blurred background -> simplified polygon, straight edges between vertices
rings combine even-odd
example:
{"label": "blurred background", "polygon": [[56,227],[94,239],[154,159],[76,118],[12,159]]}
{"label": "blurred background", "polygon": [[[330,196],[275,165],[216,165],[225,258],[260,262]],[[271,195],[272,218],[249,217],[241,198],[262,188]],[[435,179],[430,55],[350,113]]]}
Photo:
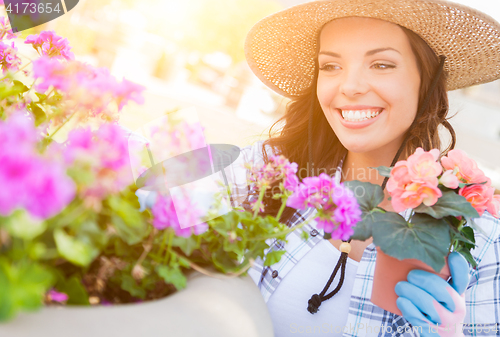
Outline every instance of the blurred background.
{"label": "blurred background", "polygon": [[[80,0],[77,6],[67,14],[46,24],[22,32],[23,37],[45,30],[53,30],[59,35],[67,38],[77,59],[99,67],[107,67],[119,80],[123,77],[146,86],[145,105],[131,104],[125,108],[120,118],[120,123],[133,130],[167,112],[184,107],[196,107],[200,121],[205,128],[205,137],[209,143],[228,143],[242,147],[267,137],[270,126],[283,114],[287,100],[268,89],[251,73],[244,59],[243,44],[247,32],[258,20],[278,10],[305,2],[300,0]],[[473,157],[492,180],[494,186],[500,190],[500,80],[487,84],[450,92],[450,116],[458,112],[450,121],[455,129],[458,141],[457,146]],[[484,11],[500,22],[500,0],[456,0],[455,1]],[[17,45],[25,54],[34,53],[30,46]]]}

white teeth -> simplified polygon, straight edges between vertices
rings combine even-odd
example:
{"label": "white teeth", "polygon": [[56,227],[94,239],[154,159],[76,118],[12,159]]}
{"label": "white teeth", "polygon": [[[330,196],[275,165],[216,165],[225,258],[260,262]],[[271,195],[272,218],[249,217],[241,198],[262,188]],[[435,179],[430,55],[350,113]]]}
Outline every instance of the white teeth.
{"label": "white teeth", "polygon": [[376,117],[382,110],[348,110],[342,111],[341,109],[342,116],[345,120],[353,122],[357,122],[365,120]]}

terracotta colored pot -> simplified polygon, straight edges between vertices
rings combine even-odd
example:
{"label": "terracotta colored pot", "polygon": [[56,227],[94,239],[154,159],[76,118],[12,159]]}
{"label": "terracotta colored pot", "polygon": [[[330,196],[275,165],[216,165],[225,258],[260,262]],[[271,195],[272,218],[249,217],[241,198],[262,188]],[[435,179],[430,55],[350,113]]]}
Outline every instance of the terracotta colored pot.
{"label": "terracotta colored pot", "polygon": [[[398,315],[403,315],[396,305],[397,295],[395,292],[395,287],[398,282],[407,280],[407,276],[410,271],[416,269],[420,269],[435,273],[431,267],[419,260],[415,259],[409,259],[399,260],[386,254],[377,246],[377,253],[372,292],[371,298],[371,302],[383,309]],[[440,273],[435,274],[446,280],[451,276],[446,257],[446,262]]]}

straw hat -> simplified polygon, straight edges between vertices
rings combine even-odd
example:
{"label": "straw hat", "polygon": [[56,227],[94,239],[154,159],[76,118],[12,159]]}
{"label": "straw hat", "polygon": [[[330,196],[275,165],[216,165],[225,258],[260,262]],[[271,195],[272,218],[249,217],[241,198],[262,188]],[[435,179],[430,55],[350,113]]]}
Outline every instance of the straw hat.
{"label": "straw hat", "polygon": [[310,2],[292,7],[269,16],[260,21],[250,30],[245,43],[245,52],[248,64],[255,74],[269,87],[281,95],[292,98],[297,96],[310,86],[313,78],[317,36],[323,25],[334,19],[351,16],[377,18],[397,24],[415,32],[432,48],[437,55],[446,55],[446,62],[443,68],[448,72],[447,89],[453,90],[487,82],[500,78],[500,24],[486,14],[465,6],[442,0],[329,0]]}

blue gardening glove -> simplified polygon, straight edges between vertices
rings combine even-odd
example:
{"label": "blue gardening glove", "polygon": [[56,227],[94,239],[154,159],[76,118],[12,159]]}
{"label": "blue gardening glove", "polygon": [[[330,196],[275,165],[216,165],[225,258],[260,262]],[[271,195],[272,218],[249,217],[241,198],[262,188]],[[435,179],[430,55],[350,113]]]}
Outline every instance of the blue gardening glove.
{"label": "blue gardening glove", "polygon": [[135,193],[138,198],[140,205],[140,207],[139,211],[142,212],[147,208],[151,209],[154,205],[156,201],[158,193],[154,191],[150,191],[141,189],[138,189]]}
{"label": "blue gardening glove", "polygon": [[395,292],[399,297],[397,300],[397,305],[404,317],[415,327],[422,327],[421,336],[429,336],[454,337],[463,336],[462,327],[466,311],[465,304],[465,290],[469,282],[469,267],[467,262],[459,253],[453,252],[448,256],[448,263],[451,274],[451,279],[449,283],[436,275],[422,270],[414,270],[410,271],[407,278],[408,282],[398,282],[395,288]]}

